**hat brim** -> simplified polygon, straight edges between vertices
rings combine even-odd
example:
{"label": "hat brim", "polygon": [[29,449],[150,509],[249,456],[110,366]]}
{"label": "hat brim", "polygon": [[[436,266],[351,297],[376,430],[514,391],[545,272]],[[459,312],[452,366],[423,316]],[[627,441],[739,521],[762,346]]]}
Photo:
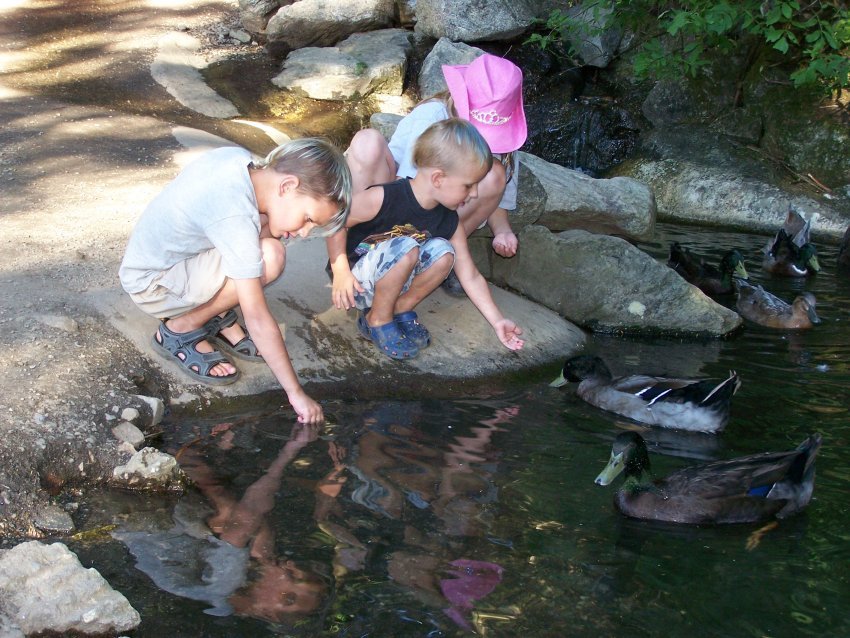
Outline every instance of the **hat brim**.
{"label": "hat brim", "polygon": [[469,99],[465,75],[469,65],[443,65],[442,70],[450,94],[453,100],[457,116],[470,122],[481,134],[487,142],[492,153],[506,153],[518,150],[525,142],[527,138],[527,121],[524,113],[523,102],[521,94],[508,123],[500,125],[489,125],[478,121],[470,117]]}

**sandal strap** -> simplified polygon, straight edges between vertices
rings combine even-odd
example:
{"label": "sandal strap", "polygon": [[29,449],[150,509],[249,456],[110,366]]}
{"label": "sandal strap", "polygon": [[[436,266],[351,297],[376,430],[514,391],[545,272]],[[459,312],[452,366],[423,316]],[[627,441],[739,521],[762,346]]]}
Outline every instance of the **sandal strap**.
{"label": "sandal strap", "polygon": [[203,327],[209,336],[215,336],[223,329],[227,328],[235,324],[238,318],[236,313],[233,309],[229,309],[222,318],[217,315],[208,320]]}
{"label": "sandal strap", "polygon": [[177,350],[188,347],[193,348],[198,342],[207,338],[208,334],[205,326],[185,333],[178,333],[168,329],[164,322],[161,322],[159,328],[160,336],[162,340],[161,345],[170,351]]}
{"label": "sandal strap", "polygon": [[250,336],[246,334],[246,336],[235,344],[230,346],[233,350],[247,356],[259,356],[259,353],[255,343]]}
{"label": "sandal strap", "polygon": [[184,333],[177,333],[167,328],[164,322],[161,322],[159,329],[161,341],[160,345],[174,356],[182,366],[188,369],[197,366],[197,374],[207,377],[212,368],[221,363],[231,363],[220,351],[214,351],[206,353],[199,352],[196,347],[199,342],[209,337],[204,327]]}

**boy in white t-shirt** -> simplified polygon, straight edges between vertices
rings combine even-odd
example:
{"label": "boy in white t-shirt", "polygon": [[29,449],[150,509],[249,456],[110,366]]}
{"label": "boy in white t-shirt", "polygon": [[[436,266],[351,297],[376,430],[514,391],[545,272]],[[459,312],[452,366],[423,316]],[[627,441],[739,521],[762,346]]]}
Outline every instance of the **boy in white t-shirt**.
{"label": "boy in white t-shirt", "polygon": [[[344,224],[351,202],[351,177],[341,152],[323,139],[307,138],[288,142],[274,149],[263,161],[253,161],[249,151],[231,146],[210,151],[191,163],[148,205],[131,235],[119,273],[122,285],[140,309],[162,321],[151,342],[160,354],[177,362],[190,377],[213,386],[234,383],[240,373],[221,349],[241,359],[266,361],[285,391],[301,422],[314,423],[323,420],[322,408],[304,392],[295,374],[278,324],[268,308],[263,288],[281,276],[285,263],[285,249],[280,239],[306,236],[317,226],[331,234]],[[247,327],[240,326],[233,308],[240,306]]]}

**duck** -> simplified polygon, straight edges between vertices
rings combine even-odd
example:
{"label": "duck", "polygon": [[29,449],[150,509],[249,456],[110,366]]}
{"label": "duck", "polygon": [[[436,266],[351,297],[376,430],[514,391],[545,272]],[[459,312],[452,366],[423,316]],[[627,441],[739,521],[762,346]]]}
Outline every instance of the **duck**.
{"label": "duck", "polygon": [[820,267],[815,246],[810,241],[811,227],[819,214],[815,213],[807,220],[793,207],[790,207],[782,228],[778,231],[773,240],[769,241],[764,250],[764,255],[762,266],[764,270],[773,274],[794,277],[804,277],[819,271]]}
{"label": "duck", "polygon": [[741,252],[734,249],[727,251],[723,256],[718,267],[708,264],[702,259],[698,259],[677,242],[672,242],[667,264],[687,281],[696,286],[709,296],[729,294],[734,292],[733,276],[748,280],[748,275]]}
{"label": "duck", "polygon": [[815,459],[823,441],[820,434],[812,434],[793,450],[780,452],[766,452],[686,467],[658,480],[653,480],[647,446],[642,436],[633,430],[618,434],[613,443],[610,460],[605,468],[595,479],[596,484],[607,487],[620,473],[624,474],[624,483],[614,497],[615,507],[623,514],[632,518],[672,523],[705,524],[757,523],[775,519],[783,519],[802,511],[809,503],[813,493],[815,473]]}
{"label": "duck", "polygon": [[790,304],[769,292],[760,285],[738,280],[735,283],[738,293],[736,307],[741,316],[753,322],[766,327],[782,329],[808,329],[821,322],[816,310],[816,296],[810,292],[805,292],[797,296]]}
{"label": "duck", "polygon": [[577,355],[565,361],[560,376],[551,383],[551,387],[560,387],[569,382],[578,382],[577,394],[581,399],[594,406],[644,424],[668,428],[675,428],[694,432],[717,433],[724,429],[729,419],[731,399],[742,384],[736,372],[732,371],[726,379],[684,379],[642,375],[636,375],[614,378],[607,366],[600,357],[592,355]]}

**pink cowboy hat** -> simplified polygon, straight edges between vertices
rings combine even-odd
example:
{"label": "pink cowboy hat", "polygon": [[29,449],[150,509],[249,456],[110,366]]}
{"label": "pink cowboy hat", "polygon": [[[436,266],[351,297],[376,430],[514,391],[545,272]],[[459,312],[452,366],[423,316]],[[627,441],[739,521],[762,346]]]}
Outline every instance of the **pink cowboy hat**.
{"label": "pink cowboy hat", "polygon": [[484,137],[493,153],[505,153],[518,150],[527,139],[527,127],[522,98],[522,71],[509,60],[488,54],[483,54],[468,65],[443,65],[442,70],[459,117],[469,121]]}

